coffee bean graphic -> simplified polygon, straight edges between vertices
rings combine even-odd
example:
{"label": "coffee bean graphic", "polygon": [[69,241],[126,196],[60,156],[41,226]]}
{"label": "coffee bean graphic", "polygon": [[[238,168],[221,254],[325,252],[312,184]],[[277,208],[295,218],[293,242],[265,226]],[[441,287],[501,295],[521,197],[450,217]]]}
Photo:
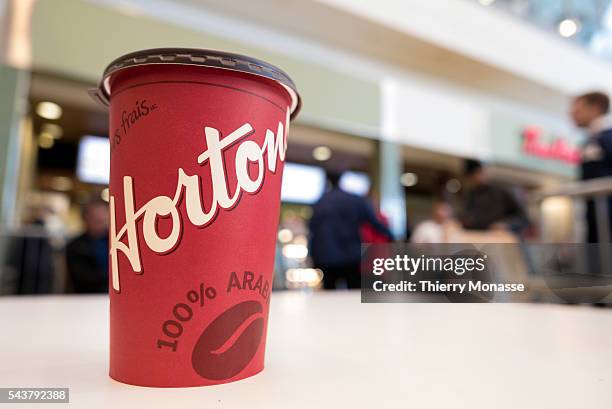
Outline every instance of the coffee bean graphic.
{"label": "coffee bean graphic", "polygon": [[[192,366],[197,373],[204,378],[214,380],[223,380],[231,378],[244,369],[254,356],[261,342],[264,328],[263,307],[258,301],[245,301],[230,308],[213,320],[204,330],[195,345],[192,355]],[[235,333],[249,320],[252,320],[239,334]],[[253,319],[257,313],[259,316]]]}

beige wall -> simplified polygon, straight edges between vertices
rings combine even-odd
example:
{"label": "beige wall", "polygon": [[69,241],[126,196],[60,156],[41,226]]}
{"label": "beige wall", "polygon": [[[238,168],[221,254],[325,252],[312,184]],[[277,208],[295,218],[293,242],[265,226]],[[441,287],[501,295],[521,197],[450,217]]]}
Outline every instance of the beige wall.
{"label": "beige wall", "polygon": [[147,17],[124,14],[113,9],[77,0],[38,0],[34,10],[32,24],[32,64],[34,69],[54,71],[92,81],[97,81],[106,65],[112,60],[122,54],[139,49],[174,46],[219,49],[245,54],[260,58],[277,65],[289,73],[297,85],[304,102],[300,121],[346,131],[349,126],[352,132],[376,135],[380,125],[379,90],[377,81],[368,81],[337,72],[322,64],[309,61],[306,54],[303,60],[299,60],[218,37],[203,30],[199,32],[161,22]]}

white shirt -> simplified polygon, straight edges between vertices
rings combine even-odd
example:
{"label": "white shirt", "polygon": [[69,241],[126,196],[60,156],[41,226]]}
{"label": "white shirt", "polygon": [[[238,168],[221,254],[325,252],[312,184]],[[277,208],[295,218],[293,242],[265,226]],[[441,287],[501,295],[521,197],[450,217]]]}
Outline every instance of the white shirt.
{"label": "white shirt", "polygon": [[596,135],[603,131],[608,129],[612,129],[612,115],[608,114],[609,115],[603,115],[597,118],[591,122],[588,127],[588,131],[591,136]]}
{"label": "white shirt", "polygon": [[410,238],[412,243],[420,244],[443,243],[445,242],[445,234],[443,225],[440,224],[432,220],[425,220],[417,225],[415,229]]}
{"label": "white shirt", "polygon": [[596,141],[600,133],[601,132],[608,129],[612,129],[612,115],[603,115],[592,121],[588,128],[589,137],[584,145],[583,145],[581,154],[583,162],[599,161],[603,159],[604,154],[599,143]]}

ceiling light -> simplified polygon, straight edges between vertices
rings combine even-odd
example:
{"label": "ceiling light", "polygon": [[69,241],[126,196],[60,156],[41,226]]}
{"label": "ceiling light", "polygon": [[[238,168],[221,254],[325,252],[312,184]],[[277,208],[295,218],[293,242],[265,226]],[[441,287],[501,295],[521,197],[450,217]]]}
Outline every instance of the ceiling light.
{"label": "ceiling light", "polygon": [[479,0],[479,3],[484,6],[488,6],[494,3],[495,0]]}
{"label": "ceiling light", "polygon": [[458,179],[454,178],[449,180],[448,180],[445,187],[447,191],[451,193],[458,193],[462,186],[460,181]]}
{"label": "ceiling light", "polygon": [[290,287],[294,288],[299,287],[315,287],[321,282],[324,273],[320,269],[308,268],[291,268],[286,271],[285,274],[286,279]]}
{"label": "ceiling light", "polygon": [[414,173],[413,173],[407,172],[409,173],[405,173],[400,176],[400,182],[403,186],[407,187],[411,187],[416,185],[418,182],[418,176]]}
{"label": "ceiling light", "polygon": [[62,176],[58,176],[51,179],[50,185],[52,189],[60,191],[69,191],[73,186],[73,182],[71,178]]}
{"label": "ceiling light", "polygon": [[282,229],[278,232],[278,240],[282,243],[287,243],[291,242],[292,239],[293,241],[293,235],[292,231],[286,228]]}
{"label": "ceiling light", "polygon": [[63,135],[63,128],[60,126],[56,124],[52,123],[44,123],[41,127],[41,133],[46,133],[50,135],[55,139],[60,139]]}
{"label": "ceiling light", "polygon": [[332,152],[330,148],[326,146],[318,146],[313,149],[312,154],[313,158],[318,161],[326,161],[330,159],[332,155]]}
{"label": "ceiling light", "polygon": [[55,142],[54,138],[49,134],[47,133],[41,133],[38,138],[38,146],[43,149],[49,149],[53,147]]}
{"label": "ceiling light", "polygon": [[49,101],[45,101],[39,103],[36,108],[36,112],[40,117],[51,120],[55,120],[59,119],[62,115],[62,108],[57,104]]}
{"label": "ceiling light", "polygon": [[579,22],[574,19],[567,18],[561,21],[558,26],[558,31],[561,36],[568,38],[574,36],[579,30]]}
{"label": "ceiling light", "polygon": [[105,188],[101,191],[100,196],[101,199],[106,202],[109,202],[109,187]]}
{"label": "ceiling light", "polygon": [[287,258],[294,259],[305,259],[308,255],[308,249],[306,245],[300,244],[288,244],[283,247],[282,251],[283,255]]}

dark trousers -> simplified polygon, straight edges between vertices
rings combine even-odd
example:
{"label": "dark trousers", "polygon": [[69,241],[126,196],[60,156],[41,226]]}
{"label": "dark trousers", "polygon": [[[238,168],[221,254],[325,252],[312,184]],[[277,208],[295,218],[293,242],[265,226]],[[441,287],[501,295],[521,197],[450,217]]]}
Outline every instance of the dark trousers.
{"label": "dark trousers", "polygon": [[[587,240],[588,243],[599,243],[598,228],[596,214],[596,205],[594,199],[590,199],[586,201]],[[609,230],[612,234],[612,197],[608,199],[608,213],[610,221],[610,226]],[[611,237],[605,238],[605,242],[611,242]]]}
{"label": "dark trousers", "polygon": [[343,282],[346,283],[346,288],[360,288],[361,286],[360,268],[359,264],[349,264],[347,265],[325,266],[318,267],[323,271],[323,285],[324,289],[335,289],[344,287]]}

